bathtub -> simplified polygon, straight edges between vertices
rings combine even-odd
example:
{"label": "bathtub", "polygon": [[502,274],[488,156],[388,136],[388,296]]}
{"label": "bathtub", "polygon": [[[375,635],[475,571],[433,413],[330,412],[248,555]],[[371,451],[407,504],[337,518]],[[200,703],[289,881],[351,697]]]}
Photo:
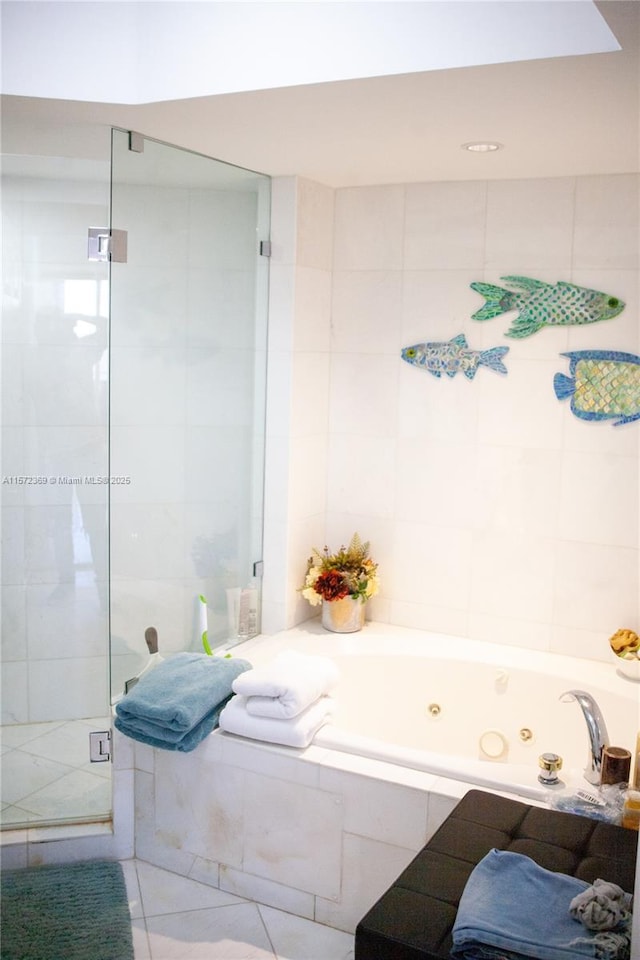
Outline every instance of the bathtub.
{"label": "bathtub", "polygon": [[606,720],[610,743],[634,751],[636,734],[640,726],[640,685],[618,674],[612,664],[516,648],[368,622],[360,633],[339,635],[326,632],[314,619],[297,628],[268,637],[258,637],[234,649],[258,668],[284,649],[329,656],[339,667],[340,681],[333,694],[336,705],[332,719],[314,738],[313,747],[367,758],[544,803],[560,788],[540,785],[538,759],[541,753],[556,753],[562,758],[561,784],[571,789],[593,789],[583,776],[588,757],[589,742],[585,720],[577,702],[561,702],[561,694],[572,689],[584,689],[596,699]]}
{"label": "bathtub", "polygon": [[[617,675],[613,665],[526,651],[369,622],[359,634],[328,634],[316,619],[286,632],[246,641],[229,649],[259,668],[284,648],[330,656],[340,668],[335,714],[305,750],[243,738],[217,729],[194,751],[185,755],[135,744],[136,851],[139,858],[230,892],[353,933],[358,921],[423,847],[469,788],[478,787],[544,807],[555,793],[537,782],[539,754],[553,751],[563,756],[562,778],[570,788],[591,788],[581,775],[588,753],[587,728],[578,703],[558,701],[564,690],[584,688],[596,698],[606,719],[612,743],[632,749],[639,724],[638,685]],[[115,730],[114,755],[130,749]]]}

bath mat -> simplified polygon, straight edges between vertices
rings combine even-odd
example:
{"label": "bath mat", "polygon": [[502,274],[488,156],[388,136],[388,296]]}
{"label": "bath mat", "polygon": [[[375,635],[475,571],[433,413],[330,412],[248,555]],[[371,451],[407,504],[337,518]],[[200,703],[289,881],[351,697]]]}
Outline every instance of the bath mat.
{"label": "bath mat", "polygon": [[2,928],[0,956],[4,960],[133,960],[134,956],[127,894],[121,865],[117,862],[90,861],[61,865],[50,865],[3,871],[0,875],[0,904]]}

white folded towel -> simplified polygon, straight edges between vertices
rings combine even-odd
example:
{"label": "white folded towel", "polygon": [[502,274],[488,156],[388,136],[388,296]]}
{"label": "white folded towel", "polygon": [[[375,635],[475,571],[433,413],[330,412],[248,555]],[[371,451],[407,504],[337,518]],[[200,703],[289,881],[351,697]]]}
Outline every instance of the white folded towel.
{"label": "white folded towel", "polygon": [[339,678],[339,672],[335,663],[327,657],[306,654],[295,651],[283,651],[265,666],[252,669],[236,679],[232,685],[233,692],[247,697],[246,712],[256,716],[289,719],[298,715],[320,697],[331,692]]}
{"label": "white folded towel", "polygon": [[302,748],[307,747],[317,732],[329,719],[333,711],[334,701],[329,697],[321,697],[295,717],[290,719],[281,719],[253,716],[246,711],[246,698],[240,695],[232,697],[220,713],[219,724],[221,730],[248,738]]}

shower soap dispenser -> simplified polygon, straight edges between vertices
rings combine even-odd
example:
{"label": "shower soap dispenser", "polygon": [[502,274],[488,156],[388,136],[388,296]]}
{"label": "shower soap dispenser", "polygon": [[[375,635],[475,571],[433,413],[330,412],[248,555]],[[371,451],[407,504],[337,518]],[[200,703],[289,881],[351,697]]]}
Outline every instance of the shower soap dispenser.
{"label": "shower soap dispenser", "polygon": [[249,584],[248,591],[248,629],[250,638],[256,636],[259,632],[259,595],[258,580],[256,577],[252,577]]}
{"label": "shower soap dispenser", "polygon": [[239,633],[239,638],[244,640],[256,636],[258,632],[258,593],[257,580],[255,577],[250,580],[249,586],[243,589],[240,596]]}

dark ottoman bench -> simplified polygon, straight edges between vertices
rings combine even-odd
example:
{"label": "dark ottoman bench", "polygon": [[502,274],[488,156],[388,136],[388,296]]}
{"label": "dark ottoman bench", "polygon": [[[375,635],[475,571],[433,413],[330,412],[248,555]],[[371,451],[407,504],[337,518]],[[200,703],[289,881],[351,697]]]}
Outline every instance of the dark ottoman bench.
{"label": "dark ottoman bench", "polygon": [[355,960],[441,960],[448,957],[452,946],[451,933],[463,889],[474,866],[493,848],[525,854],[546,869],[571,875],[592,883],[599,877],[614,882],[628,892],[634,892],[638,832],[576,815],[538,807],[477,790],[471,790],[466,794],[423,849],[358,924],[355,937]]}

